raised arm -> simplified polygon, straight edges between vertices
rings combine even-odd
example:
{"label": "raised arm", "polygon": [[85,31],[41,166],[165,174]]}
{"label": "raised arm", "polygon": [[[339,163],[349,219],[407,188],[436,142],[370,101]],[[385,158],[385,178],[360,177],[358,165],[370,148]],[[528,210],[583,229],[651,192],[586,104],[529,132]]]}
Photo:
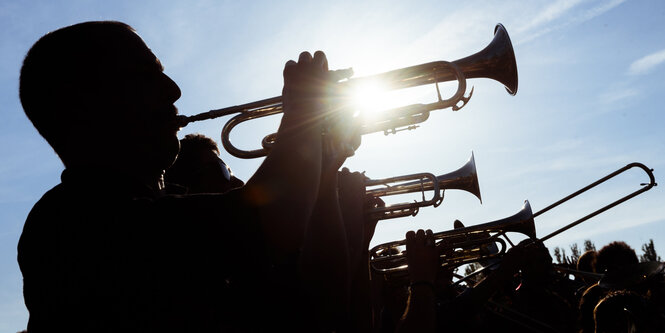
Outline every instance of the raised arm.
{"label": "raised arm", "polygon": [[396,330],[398,332],[434,332],[436,329],[436,313],[435,309],[436,299],[434,284],[439,266],[439,259],[432,231],[417,230],[417,232],[409,231],[406,235],[407,257],[410,283],[408,300],[406,308]]}
{"label": "raised arm", "polygon": [[268,247],[276,258],[291,255],[299,250],[318,194],[321,175],[322,159],[322,129],[326,105],[322,102],[328,81],[324,79],[328,71],[326,55],[318,51],[313,58],[309,52],[302,52],[297,63],[292,60],[286,63],[284,70],[283,104],[284,114],[277,135],[277,141],[267,157],[242,190],[244,198],[258,209],[260,222]]}

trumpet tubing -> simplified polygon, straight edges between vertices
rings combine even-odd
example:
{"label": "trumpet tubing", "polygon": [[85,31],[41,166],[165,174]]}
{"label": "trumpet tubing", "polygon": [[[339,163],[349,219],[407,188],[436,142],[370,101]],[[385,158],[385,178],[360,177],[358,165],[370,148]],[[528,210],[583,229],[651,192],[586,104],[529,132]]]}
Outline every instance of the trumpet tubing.
{"label": "trumpet tubing", "polygon": [[[430,173],[422,173],[374,180],[370,179],[365,181],[366,192],[366,196],[374,198],[410,193],[422,192],[422,201],[408,202],[384,206],[367,210],[367,217],[371,219],[382,220],[408,216],[415,216],[419,211],[419,207],[432,206],[436,207],[442,202],[444,195],[446,189],[454,189],[466,191],[475,195],[482,203],[477,174],[474,155],[473,154],[464,166],[452,172],[439,176],[435,176]],[[425,199],[425,191],[432,191],[433,194],[431,199]]]}
{"label": "trumpet tubing", "polygon": [[[444,61],[437,61],[399,69],[367,77],[351,78],[352,70],[348,69],[331,72],[332,77],[348,79],[339,83],[341,89],[351,88],[355,85],[375,81],[381,82],[388,89],[400,89],[429,84],[436,84],[438,101],[427,104],[415,104],[388,110],[380,117],[369,122],[356,124],[360,129],[361,135],[377,132],[394,133],[403,129],[412,129],[414,125],[426,121],[431,110],[450,108],[457,111],[466,104],[473,93],[473,88],[468,97],[465,97],[467,78],[486,78],[493,79],[503,84],[508,92],[513,96],[517,91],[518,83],[516,63],[513,48],[505,28],[501,24],[497,24],[494,31],[495,36],[490,44],[482,50],[472,55],[452,62]],[[237,114],[224,125],[222,132],[222,144],[229,153],[240,158],[254,158],[266,156],[276,139],[275,133],[263,137],[261,149],[243,150],[234,146],[229,139],[231,130],[241,122],[277,114],[282,112],[282,96],[277,96],[255,102],[213,110],[192,116],[179,116],[180,128],[194,121],[212,119],[233,114]],[[458,80],[458,87],[453,96],[442,100],[437,83]]]}
{"label": "trumpet tubing", "polygon": [[[532,239],[536,239],[535,218],[552,209],[624,172],[633,168],[638,168],[643,170],[649,178],[649,182],[640,184],[643,187],[620,198],[562,227],[539,239],[540,241],[544,241],[624,202],[657,186],[652,170],[641,163],[634,162],[627,165],[552,204],[535,213],[532,212],[529,202],[525,201],[523,208],[515,215],[499,220],[478,225],[436,233],[434,236],[443,266],[454,266],[482,260],[501,257],[505,252],[505,246],[493,253],[488,254],[482,247],[495,243],[501,243],[499,236],[504,238],[513,245],[506,236],[506,232],[517,232],[525,235]],[[370,265],[375,272],[388,275],[406,271],[408,267],[404,253],[405,240],[401,240],[378,245],[370,250]],[[454,250],[462,247],[464,251]],[[452,255],[446,253],[453,251]]]}
{"label": "trumpet tubing", "polygon": [[[495,258],[505,254],[506,244],[500,237],[509,232],[521,233],[531,238],[535,238],[535,228],[532,211],[529,202],[525,201],[524,205],[519,212],[507,218],[472,226],[460,228],[433,234],[436,246],[442,262],[442,266],[452,267],[480,260]],[[377,273],[388,274],[404,271],[408,268],[405,253],[406,239],[377,245],[369,251],[371,268]],[[488,251],[493,244],[498,244],[502,247],[496,251]]]}

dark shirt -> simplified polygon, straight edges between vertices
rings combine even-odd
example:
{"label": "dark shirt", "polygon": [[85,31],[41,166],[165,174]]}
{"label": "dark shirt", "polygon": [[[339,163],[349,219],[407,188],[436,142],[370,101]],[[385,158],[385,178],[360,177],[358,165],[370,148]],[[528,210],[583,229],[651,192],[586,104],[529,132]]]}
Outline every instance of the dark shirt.
{"label": "dark shirt", "polygon": [[226,193],[184,196],[163,195],[136,181],[113,174],[108,174],[95,170],[64,170],[61,183],[46,193],[30,212],[18,245],[18,260],[24,279],[24,299],[30,314],[28,329],[31,333],[50,332],[199,332],[222,329],[234,330],[252,309],[260,306],[258,280],[266,277],[265,249],[255,210],[242,199],[237,190]]}

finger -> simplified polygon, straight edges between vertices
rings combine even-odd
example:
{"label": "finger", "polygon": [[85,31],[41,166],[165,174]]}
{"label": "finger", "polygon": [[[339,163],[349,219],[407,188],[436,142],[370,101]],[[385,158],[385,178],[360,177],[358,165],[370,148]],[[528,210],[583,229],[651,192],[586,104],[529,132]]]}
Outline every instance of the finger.
{"label": "finger", "polygon": [[285,65],[283,73],[284,78],[291,77],[297,65],[297,64],[295,61],[291,60],[289,60]]}
{"label": "finger", "polygon": [[435,243],[432,230],[428,229],[425,233],[425,245],[428,246],[434,246],[435,244]]}
{"label": "finger", "polygon": [[413,247],[415,244],[415,237],[416,235],[414,231],[408,231],[406,234],[406,243],[407,249],[409,248],[413,248]]}
{"label": "finger", "polygon": [[328,63],[327,58],[324,52],[320,51],[316,51],[313,58],[313,63],[316,67],[317,69],[320,68],[327,73],[328,69]]}
{"label": "finger", "polygon": [[299,65],[308,64],[310,64],[312,61],[312,57],[310,53],[306,51],[300,54],[298,62]]}
{"label": "finger", "polygon": [[425,240],[425,234],[424,230],[420,229],[418,229],[416,233],[416,240],[418,244],[424,244]]}
{"label": "finger", "polygon": [[415,239],[415,235],[416,235],[414,231],[408,231],[406,234],[406,239],[407,241]]}

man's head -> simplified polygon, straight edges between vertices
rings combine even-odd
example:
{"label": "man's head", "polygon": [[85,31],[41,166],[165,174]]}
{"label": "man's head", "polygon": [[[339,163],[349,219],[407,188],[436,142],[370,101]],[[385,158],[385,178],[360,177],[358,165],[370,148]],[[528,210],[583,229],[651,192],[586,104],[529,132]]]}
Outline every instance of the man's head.
{"label": "man's head", "polygon": [[215,141],[208,137],[198,134],[188,134],[181,141],[181,149],[177,159],[170,169],[164,175],[165,181],[187,187],[190,194],[199,193],[223,193],[235,188],[241,187],[245,184],[239,179],[234,176],[231,170],[219,157],[219,150]]}
{"label": "man's head", "polygon": [[25,113],[40,133],[58,153],[66,167],[91,166],[117,167],[144,173],[166,169],[173,162],[178,150],[176,116],[177,110],[173,104],[181,95],[177,85],[165,74],[159,61],[132,28],[124,23],[105,21],[82,23],[60,29],[44,35],[29,51],[21,68],[20,97]]}
{"label": "man's head", "polygon": [[639,261],[635,252],[629,245],[621,241],[615,241],[605,246],[600,250],[598,252],[596,260],[596,271],[599,273],[611,272],[638,263]]}
{"label": "man's head", "polygon": [[597,252],[593,250],[589,250],[582,254],[578,259],[576,266],[577,270],[581,271],[590,272],[596,272],[596,268]]}

